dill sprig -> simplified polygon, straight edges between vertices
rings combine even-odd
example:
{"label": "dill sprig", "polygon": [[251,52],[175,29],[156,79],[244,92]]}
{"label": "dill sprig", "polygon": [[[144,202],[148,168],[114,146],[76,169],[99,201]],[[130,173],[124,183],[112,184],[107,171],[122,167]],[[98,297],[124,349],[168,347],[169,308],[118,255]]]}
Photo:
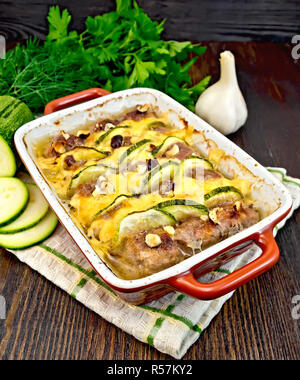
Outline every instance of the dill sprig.
{"label": "dill sprig", "polygon": [[[45,41],[40,41],[35,38],[30,38],[24,45],[18,45],[13,49],[7,52],[6,59],[0,61],[0,95],[11,95],[25,102],[35,113],[39,113],[49,101],[66,95],[92,87],[102,87],[112,92],[135,87],[148,87],[157,89],[168,94],[184,105],[193,110],[196,99],[209,83],[210,77],[206,77],[195,86],[191,86],[191,79],[188,72],[199,56],[205,52],[206,48],[200,45],[189,42],[167,41],[161,39],[165,21],[160,23],[153,21],[135,1],[129,0],[116,0],[116,11],[93,17],[88,17],[85,24],[86,28],[81,34],[76,31],[69,31],[71,16],[66,8],[62,12],[58,6],[50,7],[48,17],[49,31]],[[190,59],[191,53],[196,53],[196,57]]]}

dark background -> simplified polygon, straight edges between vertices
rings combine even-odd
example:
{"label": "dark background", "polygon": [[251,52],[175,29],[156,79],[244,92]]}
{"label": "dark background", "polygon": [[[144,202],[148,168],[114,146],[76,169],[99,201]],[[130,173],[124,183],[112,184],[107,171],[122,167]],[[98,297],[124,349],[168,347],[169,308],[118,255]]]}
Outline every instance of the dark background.
{"label": "dark background", "polygon": [[[208,41],[263,41],[290,42],[293,35],[300,33],[299,23],[300,19],[300,11],[299,0],[177,0],[137,0],[138,4],[153,18],[160,21],[167,18],[166,27],[164,37],[168,39]],[[115,0],[66,0],[62,1],[38,0],[0,0],[0,33],[6,37],[9,42],[24,39],[33,34],[40,38],[46,34],[46,16],[50,5],[58,4],[69,9],[73,17],[72,28],[83,29],[84,22],[87,16],[93,16],[115,9]]]}
{"label": "dark background", "polygon": [[[300,59],[296,60],[291,57],[291,40],[293,35],[300,34],[300,1],[267,0],[237,1],[231,0],[201,1],[137,0],[152,18],[159,20],[166,19],[164,39],[203,41],[208,50],[191,69],[191,77],[194,84],[206,75],[211,75],[213,84],[219,77],[219,53],[227,48],[235,54],[240,86],[245,97],[249,112],[247,123],[229,138],[264,165],[285,167],[290,175],[300,178]],[[6,251],[0,248],[0,293],[7,301],[7,319],[0,322],[0,359],[170,359],[170,357],[137,340],[95,314]],[[299,209],[279,232],[276,240],[282,253],[279,263],[266,273],[238,289],[194,345],[189,350],[183,359],[300,359],[300,321],[292,318],[292,298],[300,293],[300,214]],[[46,33],[46,17],[49,6],[58,3],[50,0],[0,0],[0,33],[6,36],[9,42],[21,41],[31,35],[43,38]],[[68,7],[73,17],[72,27],[81,30],[87,15],[93,16],[114,9],[115,0],[75,0],[58,2],[62,6]]]}

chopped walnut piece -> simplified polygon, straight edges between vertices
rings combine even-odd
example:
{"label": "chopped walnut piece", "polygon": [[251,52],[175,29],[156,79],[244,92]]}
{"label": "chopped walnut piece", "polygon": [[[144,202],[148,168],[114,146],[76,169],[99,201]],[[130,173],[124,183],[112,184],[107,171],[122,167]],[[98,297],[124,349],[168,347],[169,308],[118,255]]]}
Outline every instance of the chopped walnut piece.
{"label": "chopped walnut piece", "polygon": [[209,211],[209,217],[213,222],[215,224],[219,223],[218,222],[218,211],[221,209],[218,207],[215,208]]}
{"label": "chopped walnut piece", "polygon": [[146,235],[145,240],[146,244],[151,248],[154,248],[159,246],[162,242],[160,236],[156,234],[152,234],[150,233]]}
{"label": "chopped walnut piece", "polygon": [[234,204],[236,211],[240,211],[240,210],[242,206],[242,205],[241,201],[238,201]]}
{"label": "chopped walnut piece", "polygon": [[169,235],[173,235],[175,234],[175,230],[174,227],[170,226],[164,226],[163,228]]}
{"label": "chopped walnut piece", "polygon": [[116,127],[115,126],[115,125],[111,123],[106,123],[105,126],[105,132],[106,132],[111,129]]}
{"label": "chopped walnut piece", "polygon": [[64,132],[65,131],[61,131],[61,135],[66,139],[64,140],[68,140],[70,136],[69,134]]}
{"label": "chopped walnut piece", "polygon": [[179,148],[177,144],[175,144],[174,146],[165,153],[165,156],[169,158],[169,157],[173,157],[177,155],[179,152]]}
{"label": "chopped walnut piece", "polygon": [[90,135],[90,131],[88,130],[78,130],[76,134],[76,136],[81,138],[88,137]]}
{"label": "chopped walnut piece", "polygon": [[148,104],[144,104],[146,105],[139,105],[138,104],[137,109],[139,112],[143,112],[143,113],[148,111],[150,107],[150,105]]}
{"label": "chopped walnut piece", "polygon": [[113,194],[115,191],[114,185],[108,181],[106,177],[104,176],[100,176],[97,181],[95,189],[93,193],[93,196],[109,194]]}

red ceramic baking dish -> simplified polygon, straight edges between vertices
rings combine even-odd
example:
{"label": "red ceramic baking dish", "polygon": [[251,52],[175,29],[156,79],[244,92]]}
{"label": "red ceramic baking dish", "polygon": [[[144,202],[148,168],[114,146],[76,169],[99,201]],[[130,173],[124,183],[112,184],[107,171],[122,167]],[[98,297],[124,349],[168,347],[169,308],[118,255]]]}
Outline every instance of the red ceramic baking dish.
{"label": "red ceramic baking dish", "polygon": [[[267,170],[241,149],[201,119],[168,96],[156,90],[141,88],[127,90],[112,94],[102,89],[94,88],[61,98],[53,101],[46,106],[44,116],[29,123],[20,128],[15,135],[15,144],[19,154],[32,177],[66,229],[87,259],[102,279],[122,298],[131,304],[140,304],[149,302],[166,294],[171,291],[176,290],[196,298],[204,300],[212,299],[225,295],[270,269],[279,260],[279,250],[273,235],[273,228],[291,211],[292,201],[287,189],[270,174]],[[101,119],[113,119],[120,114],[129,112],[137,107],[137,105],[151,105],[161,112],[168,112],[171,121],[178,129],[185,123],[192,124],[201,134],[202,138],[198,141],[198,148],[205,157],[208,153],[211,145],[217,146],[226,152],[226,159],[221,170],[230,177],[234,173],[238,173],[241,178],[250,176],[257,179],[252,186],[252,197],[263,218],[258,223],[214,245],[176,265],[147,277],[135,280],[123,280],[115,275],[94,251],[84,233],[77,228],[70,216],[67,207],[56,194],[39,168],[35,154],[35,147],[43,139],[53,137],[63,130],[67,133]],[[196,280],[201,275],[219,267],[236,256],[244,252],[254,243],[261,247],[262,255],[247,265],[212,283],[202,283]]]}

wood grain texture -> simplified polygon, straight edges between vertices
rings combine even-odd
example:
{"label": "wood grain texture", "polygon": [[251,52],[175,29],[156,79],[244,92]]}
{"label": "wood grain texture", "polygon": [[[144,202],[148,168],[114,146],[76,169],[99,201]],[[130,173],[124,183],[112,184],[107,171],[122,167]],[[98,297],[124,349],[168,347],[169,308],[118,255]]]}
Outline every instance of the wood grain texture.
{"label": "wood grain texture", "polygon": [[[165,34],[166,39],[214,41],[247,41],[251,40],[262,41],[286,41],[290,42],[293,35],[299,32],[300,7],[298,0],[238,0],[191,0],[187,2],[180,0],[138,0],[139,5],[154,19],[160,21],[167,18]],[[115,0],[71,0],[62,0],[58,1],[48,0],[0,0],[0,34],[6,36],[8,42],[25,39],[30,35],[35,35],[39,38],[43,38],[47,32],[46,19],[49,6],[58,4],[62,7],[67,7],[73,16],[72,27],[82,31],[87,16],[93,16],[115,9]]]}
{"label": "wood grain texture", "polygon": [[[138,341],[90,311],[7,252],[2,251],[0,257],[0,294],[6,298],[8,314],[6,321],[0,321],[0,359],[170,359],[170,357]],[[281,258],[278,264],[265,274],[238,289],[194,345],[190,349],[183,359],[300,359],[300,321],[292,318],[292,297],[300,293],[300,213],[298,210],[278,234],[277,240],[281,253]],[[208,50],[198,62],[192,72],[194,82],[204,75],[212,73],[213,81],[219,76],[218,53],[226,48],[232,50],[236,56],[240,84],[249,108],[249,118],[245,126],[229,137],[264,165],[285,167],[290,175],[300,178],[300,152],[299,148],[300,136],[300,62],[294,62],[291,56],[291,46],[282,44],[245,42],[245,43],[217,43],[207,43]]]}

